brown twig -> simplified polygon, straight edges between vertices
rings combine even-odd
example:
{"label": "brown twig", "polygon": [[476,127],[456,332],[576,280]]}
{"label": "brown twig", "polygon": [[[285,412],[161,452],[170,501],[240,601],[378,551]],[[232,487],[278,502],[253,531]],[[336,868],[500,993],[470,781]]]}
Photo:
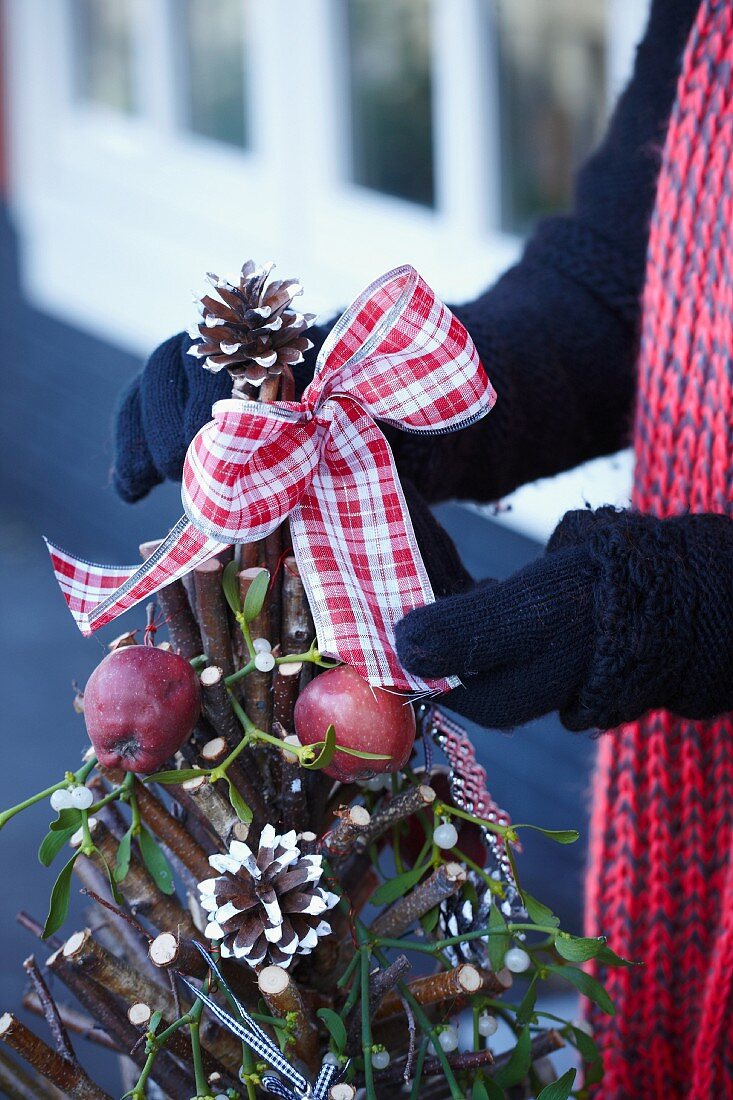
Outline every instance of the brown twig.
{"label": "brown twig", "polygon": [[8,1100],[63,1100],[63,1095],[49,1082],[43,1078],[36,1076],[31,1077],[21,1065],[9,1057],[4,1051],[0,1050],[0,1094]]}
{"label": "brown twig", "polygon": [[[173,1033],[166,1044],[166,1049],[185,1065],[192,1068],[193,1064],[191,1047],[184,1031],[180,1030]],[[211,1054],[202,1043],[202,1056],[205,1073],[217,1076],[219,1080],[225,1082],[223,1088],[228,1084],[235,1085],[236,1075]],[[148,1030],[153,1014],[153,1010],[151,1006],[143,1002],[136,1002],[129,1007],[127,1011],[128,1020],[138,1031],[144,1033]],[[170,1021],[163,1017],[158,1027],[158,1032],[164,1031],[169,1025]]]}
{"label": "brown twig", "polygon": [[[412,966],[406,956],[402,953],[386,969],[377,968],[371,972],[369,980],[369,1011],[371,1019],[380,1018],[380,1009],[387,997],[398,983],[402,982]],[[353,1056],[358,1052],[361,1042],[361,1009],[358,1003],[353,1013],[349,1027],[347,1042],[347,1051]]]}
{"label": "brown twig", "polygon": [[414,814],[431,807],[435,800],[435,791],[428,785],[419,785],[399,793],[385,803],[381,803],[373,815],[368,829],[357,838],[354,846],[357,851],[363,851],[399,822]]}
{"label": "brown twig", "polygon": [[143,1001],[153,1006],[154,1011],[159,1011],[168,1017],[175,1018],[173,1001],[170,991],[109,952],[94,939],[89,928],[70,935],[62,949],[63,957],[75,966],[80,967],[101,986],[128,1004],[137,1001]]}
{"label": "brown twig", "polygon": [[[249,827],[242,823],[230,803],[205,776],[188,779],[180,787],[197,807],[199,813],[207,822],[212,831],[227,848],[233,839],[246,840],[249,833]],[[203,877],[209,877],[210,872]]]}
{"label": "brown twig", "polygon": [[276,966],[267,966],[259,973],[258,980],[259,989],[270,1010],[282,1016],[292,1013],[295,1051],[311,1070],[315,1069],[319,1059],[319,1045],[318,1030],[311,1012],[307,1009],[301,992],[292,976],[283,968]]}
{"label": "brown twig", "polygon": [[0,1041],[5,1042],[42,1076],[46,1078],[72,1100],[110,1100],[110,1097],[91,1080],[76,1060],[71,1061],[53,1050],[13,1015],[6,1012],[0,1019]]}
{"label": "brown twig", "polygon": [[350,806],[341,806],[334,812],[338,822],[333,829],[323,838],[323,846],[326,853],[330,856],[337,859],[345,857],[353,848],[357,840],[368,831],[371,821],[371,815],[366,808],[357,804]]}
{"label": "brown twig", "polygon": [[422,916],[441,902],[456,893],[466,881],[467,873],[463,866],[453,861],[440,866],[428,878],[398,900],[389,908],[380,914],[370,928],[375,935],[387,938],[399,937]]}
{"label": "brown twig", "polygon": [[[174,651],[187,660],[202,654],[204,650],[201,634],[190,604],[187,593],[182,581],[178,580],[159,590],[155,596],[165,620]],[[140,554],[143,559],[147,559],[160,544],[161,540],[140,544]]]}
{"label": "brown twig", "polygon": [[42,1009],[45,1020],[53,1038],[58,1053],[67,1060],[73,1062],[77,1061],[76,1055],[70,1041],[68,1033],[62,1020],[57,1006],[35,961],[35,957],[31,955],[24,961],[23,966],[30,979]]}
{"label": "brown twig", "polygon": [[203,643],[203,648],[210,664],[220,667],[226,677],[234,673],[234,665],[226,602],[223,594],[222,581],[223,566],[217,558],[213,558],[193,569],[197,608],[197,615]]}
{"label": "brown twig", "polygon": [[165,969],[174,968],[184,974],[202,979],[207,972],[206,963],[191,941],[176,936],[169,932],[163,932],[153,939],[149,948],[149,956],[154,966],[159,969]]}
{"label": "brown twig", "polygon": [[[483,988],[483,978],[481,972],[470,964],[461,964],[453,969],[419,977],[408,983],[409,992],[421,1006],[434,1005],[466,996],[475,995]],[[391,992],[383,1001],[377,1014],[377,1019],[382,1020],[399,1015],[402,1010],[401,997],[395,992]]]}
{"label": "brown twig", "polygon": [[346,1082],[341,1082],[332,1086],[328,1095],[330,1100],[355,1100],[357,1093],[356,1087]]}
{"label": "brown twig", "polygon": [[[96,1022],[91,1016],[85,1014],[66,1004],[57,1004],[58,1013],[63,1024],[66,1029],[95,1044],[118,1053],[120,1049],[114,1041]],[[23,1008],[37,1016],[44,1016],[44,1010],[37,993],[28,990],[23,996],[22,1000]]]}
{"label": "brown twig", "polygon": [[[243,731],[232,709],[222,670],[216,666],[210,665],[202,671],[200,678],[204,711],[216,733],[223,739],[230,750],[239,745],[243,735]],[[228,773],[234,784],[252,810],[255,818],[260,825],[266,821],[268,815],[257,774],[252,775],[252,768],[255,758],[251,749],[245,749],[243,753],[228,769]]]}
{"label": "brown twig", "polygon": [[[146,1060],[144,1048],[138,1044],[139,1035],[129,1022],[126,1013],[107,990],[65,957],[62,950],[58,950],[47,959],[47,968],[65,984],[86,1011],[93,1015],[102,1027],[120,1047],[126,1051],[138,1067],[142,1068]],[[169,1095],[189,1096],[195,1087],[193,1076],[176,1062],[167,1051],[163,1050],[156,1057],[151,1076],[156,1083]]]}
{"label": "brown twig", "polygon": [[285,655],[306,652],[315,636],[315,629],[299,567],[294,556],[288,556],[283,563],[282,598],[281,651]]}

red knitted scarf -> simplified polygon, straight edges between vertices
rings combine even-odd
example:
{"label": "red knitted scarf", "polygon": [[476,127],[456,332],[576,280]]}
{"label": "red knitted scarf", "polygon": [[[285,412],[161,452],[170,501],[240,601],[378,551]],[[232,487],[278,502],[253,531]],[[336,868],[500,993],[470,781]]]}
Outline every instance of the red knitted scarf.
{"label": "red knitted scarf", "polygon": [[[618,1014],[612,1019],[592,1010],[595,1035],[604,1053],[606,1076],[595,1095],[607,1100],[722,1100],[733,1095],[733,744],[733,714],[713,722],[690,723],[660,711],[602,738],[594,790],[591,860],[587,899],[587,933],[607,933],[614,950],[645,965],[609,973],[606,977]],[[659,517],[691,511],[733,514],[733,1],[703,0],[685,53],[663,157],[649,244],[639,366],[634,507]]]}

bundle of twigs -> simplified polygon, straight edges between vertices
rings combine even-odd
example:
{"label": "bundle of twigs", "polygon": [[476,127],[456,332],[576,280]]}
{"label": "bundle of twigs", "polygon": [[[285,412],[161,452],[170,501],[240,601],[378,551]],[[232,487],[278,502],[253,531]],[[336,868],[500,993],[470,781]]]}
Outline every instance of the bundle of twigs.
{"label": "bundle of twigs", "polygon": [[[552,969],[595,998],[603,997],[573,963],[608,950],[601,941],[576,940],[560,932],[550,911],[535,901],[525,926],[507,924],[500,912],[501,885],[456,849],[445,851],[432,841],[433,829],[460,812],[437,797],[429,775],[408,769],[389,784],[341,785],[328,778],[293,740],[293,711],[298,694],[323,665],[286,523],[266,539],[210,561],[158,594],[158,608],[174,650],[198,669],[203,702],[201,719],[188,743],[155,782],[85,764],[75,778],[93,787],[95,804],[70,818],[63,811],[45,842],[48,863],[68,843],[73,858],[58,878],[45,931],[49,954],[41,965],[32,956],[24,963],[31,983],[23,1006],[46,1019],[53,1043],[48,1044],[8,1012],[0,1018],[0,1038],[35,1074],[0,1050],[0,1088],[12,1100],[61,1096],[99,1100],[107,1095],[83,1070],[68,1039],[71,1031],[117,1055],[127,1096],[185,1098],[262,1096],[265,1064],[176,980],[181,973],[211,992],[217,985],[194,941],[203,942],[206,923],[197,885],[213,875],[209,857],[243,841],[255,852],[264,827],[295,835],[299,853],[323,856],[324,881],[339,899],[329,915],[331,929],[310,953],[294,956],[289,966],[221,959],[226,986],[311,1078],[329,1053],[345,1070],[328,1094],[334,1100],[397,1096],[494,1098],[537,1095],[547,1081],[546,1054],[564,1043],[558,1031],[544,1029],[534,1001],[538,980]],[[462,939],[438,930],[441,907],[456,897],[475,904],[477,883],[496,893],[487,927],[470,934],[490,947],[491,966],[456,961],[449,949]],[[91,900],[86,926],[57,939],[71,887],[71,868]],[[262,401],[292,397],[292,377],[287,365],[282,372],[244,395]],[[519,1006],[505,1001],[513,976],[506,964],[513,938],[526,982]],[[597,1071],[598,1060],[591,1038],[569,1024],[561,1030]],[[513,1037],[510,1052],[494,1057],[488,1037],[502,1018]],[[423,852],[409,860],[400,845],[409,822],[418,822]],[[273,662],[256,662],[253,639],[268,639]],[[0,825],[29,803],[49,794],[48,790],[0,816]],[[21,922],[40,938],[44,930],[24,913]]]}

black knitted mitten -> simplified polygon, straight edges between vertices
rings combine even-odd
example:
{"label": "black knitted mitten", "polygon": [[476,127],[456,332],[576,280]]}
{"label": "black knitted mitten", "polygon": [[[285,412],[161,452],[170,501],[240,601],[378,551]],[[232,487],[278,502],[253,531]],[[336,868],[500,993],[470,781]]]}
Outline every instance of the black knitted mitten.
{"label": "black knitted mitten", "polygon": [[490,581],[411,613],[397,627],[398,653],[406,669],[423,676],[459,675],[464,685],[448,695],[445,705],[489,728],[510,728],[556,709],[568,729],[610,728],[662,707],[686,718],[709,718],[733,709],[733,520],[721,515],[691,515],[663,520],[635,513],[605,509],[569,512],[554,533],[544,556],[503,582]]}

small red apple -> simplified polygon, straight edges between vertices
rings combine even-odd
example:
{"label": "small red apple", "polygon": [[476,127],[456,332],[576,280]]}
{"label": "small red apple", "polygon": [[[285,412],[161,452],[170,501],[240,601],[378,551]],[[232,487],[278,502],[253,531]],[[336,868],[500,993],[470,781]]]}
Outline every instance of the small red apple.
{"label": "small red apple", "polygon": [[146,645],[131,645],[118,649],[107,655],[91,674],[84,693],[84,713],[88,733],[99,761],[103,766],[122,768],[127,771],[148,773],[158,770],[189,738],[200,712],[200,690],[197,677],[187,660],[171,652]]}
{"label": "small red apple", "polygon": [[294,713],[295,729],[301,743],[307,745],[323,741],[329,724],[334,726],[337,744],[356,750],[387,755],[386,760],[368,760],[337,751],[331,763],[324,771],[328,775],[343,782],[369,778],[378,773],[397,771],[404,766],[409,758],[415,738],[416,725],[413,707],[405,697],[371,685],[350,666],[341,665],[318,676],[307,685],[297,700]]}

